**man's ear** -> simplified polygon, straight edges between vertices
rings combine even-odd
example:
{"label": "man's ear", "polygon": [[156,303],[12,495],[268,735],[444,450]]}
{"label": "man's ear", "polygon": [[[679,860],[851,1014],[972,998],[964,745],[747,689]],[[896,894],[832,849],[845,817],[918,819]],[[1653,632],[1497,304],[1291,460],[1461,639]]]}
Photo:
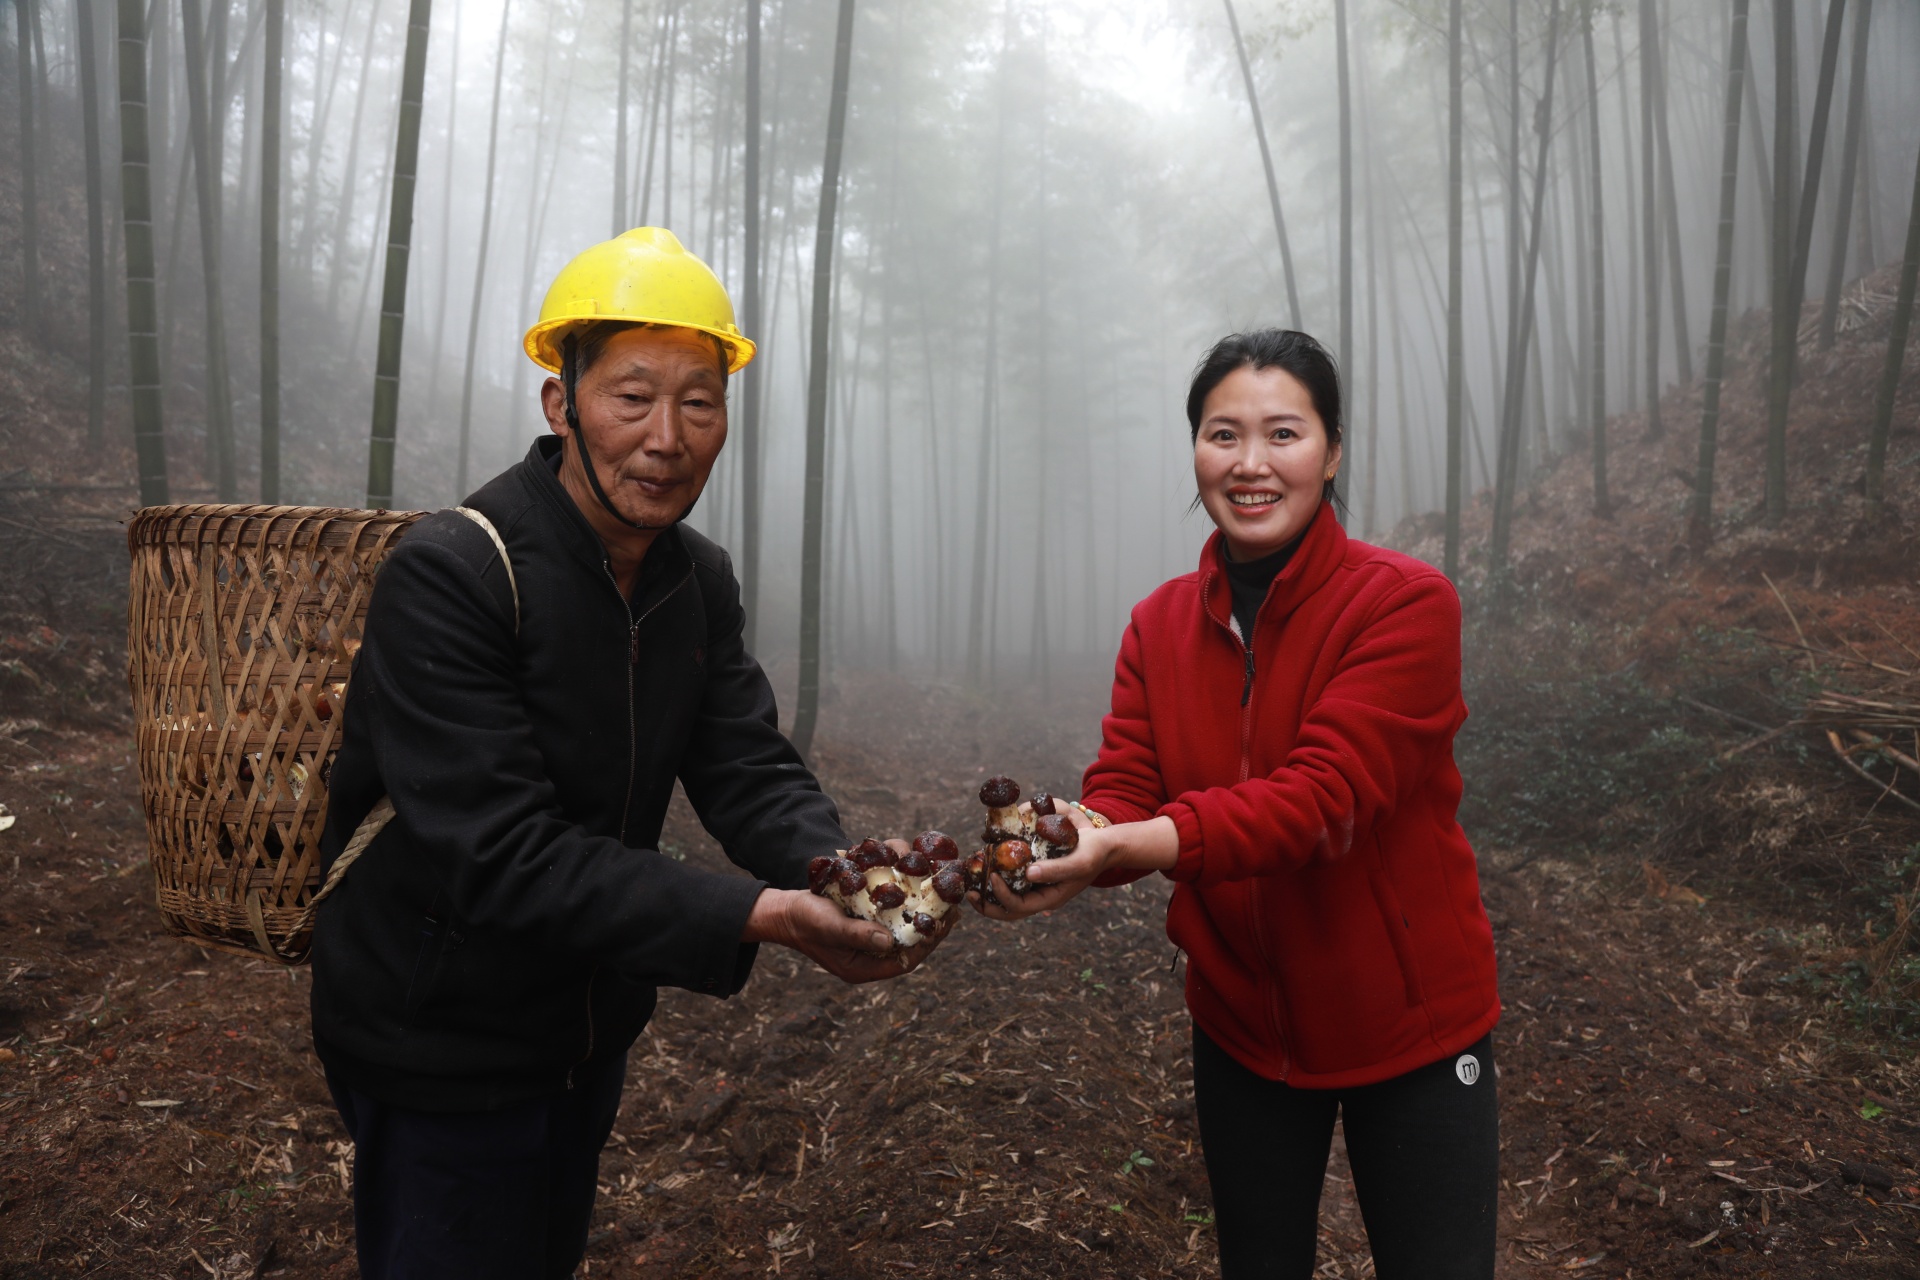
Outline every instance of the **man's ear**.
{"label": "man's ear", "polygon": [[543,413],[551,432],[564,438],[570,434],[565,412],[565,391],[560,379],[556,377],[548,377],[541,387],[540,396]]}

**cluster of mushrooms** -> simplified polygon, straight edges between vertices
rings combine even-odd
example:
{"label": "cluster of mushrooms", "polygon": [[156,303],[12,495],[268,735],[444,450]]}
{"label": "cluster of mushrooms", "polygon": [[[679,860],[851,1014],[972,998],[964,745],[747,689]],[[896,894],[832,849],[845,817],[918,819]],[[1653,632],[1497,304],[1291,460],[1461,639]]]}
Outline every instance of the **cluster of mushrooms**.
{"label": "cluster of mushrooms", "polygon": [[899,946],[912,947],[935,936],[939,922],[971,889],[992,900],[994,874],[1015,894],[1025,894],[1033,887],[1026,872],[1036,862],[1063,856],[1077,848],[1079,831],[1062,810],[1067,805],[1077,808],[1096,826],[1108,826],[1106,818],[1073,802],[1062,802],[1042,791],[1023,803],[1017,782],[998,774],[984,782],[978,796],[988,811],[982,839],[985,846],[962,860],[956,840],[940,831],[921,832],[905,853],[897,853],[881,839],[871,837],[834,857],[816,857],[808,867],[810,891],[833,901],[849,916],[886,926]]}

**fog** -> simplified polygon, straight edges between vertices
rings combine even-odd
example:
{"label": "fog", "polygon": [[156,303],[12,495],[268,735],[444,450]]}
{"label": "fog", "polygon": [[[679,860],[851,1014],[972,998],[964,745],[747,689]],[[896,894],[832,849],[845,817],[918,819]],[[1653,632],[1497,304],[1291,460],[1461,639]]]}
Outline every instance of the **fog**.
{"label": "fog", "polygon": [[[904,665],[996,684],[1048,677],[1054,665],[1110,656],[1131,603],[1193,562],[1210,525],[1192,506],[1185,381],[1208,344],[1232,330],[1292,323],[1289,283],[1247,85],[1265,130],[1302,326],[1334,348],[1348,380],[1347,523],[1362,538],[1448,508],[1448,20],[1446,0],[1185,0],[1117,6],[1089,1],[860,0],[855,4],[828,340],[821,639],[825,664]],[[539,432],[538,371],[518,349],[549,280],[580,249],[634,225],[665,225],[716,269],[741,306],[746,284],[747,22],[757,7],[761,28],[761,355],[731,387],[733,434],[692,523],[736,551],[754,604],[756,650],[777,666],[799,645],[814,251],[838,0],[693,5],[682,0],[444,1],[430,12],[398,380],[394,505],[444,507],[520,457]],[[1511,460],[1505,499],[1556,456],[1590,447],[1595,423],[1707,368],[1733,5],[1680,1],[1468,0],[1462,12],[1461,502],[1483,501]],[[279,248],[281,502],[362,504],[410,9],[406,0],[296,0],[286,5]],[[162,408],[170,497],[251,500],[261,492],[261,173],[269,0],[213,0],[197,12],[154,5],[146,63]],[[1920,15],[1910,3],[1856,1],[1837,43],[1804,280],[1808,300],[1899,255],[1920,97]],[[1776,0],[1751,6],[1727,301],[1733,316],[1769,302],[1777,156]],[[108,430],[127,431],[119,58],[140,47],[109,6],[95,8],[110,290]],[[1780,0],[1794,34],[1792,186],[1802,182],[1820,102],[1827,7]],[[206,44],[217,221],[202,225],[188,44]],[[46,10],[41,40],[51,81],[77,82],[80,41],[69,11]],[[758,562],[746,557],[745,453],[757,436],[764,470]],[[224,325],[209,325],[208,266],[215,266]],[[232,423],[231,483],[219,466],[223,416]],[[1526,260],[1537,235],[1538,267],[1529,310]],[[1604,322],[1595,331],[1594,267],[1603,281]]]}

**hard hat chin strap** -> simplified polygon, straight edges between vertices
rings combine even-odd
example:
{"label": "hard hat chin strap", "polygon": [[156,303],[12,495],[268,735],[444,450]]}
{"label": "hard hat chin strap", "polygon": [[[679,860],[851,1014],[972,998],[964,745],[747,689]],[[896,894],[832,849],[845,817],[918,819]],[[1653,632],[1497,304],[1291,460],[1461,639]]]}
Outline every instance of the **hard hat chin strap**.
{"label": "hard hat chin strap", "polygon": [[[565,415],[572,439],[579,452],[580,460],[595,498],[606,512],[622,524],[637,531],[658,532],[667,527],[644,524],[627,518],[613,505],[597,476],[597,469],[585,444],[576,402],[576,389],[578,374],[578,338],[570,332],[562,340],[562,378],[565,400]],[[671,524],[678,524],[691,514],[694,504],[690,504]]]}

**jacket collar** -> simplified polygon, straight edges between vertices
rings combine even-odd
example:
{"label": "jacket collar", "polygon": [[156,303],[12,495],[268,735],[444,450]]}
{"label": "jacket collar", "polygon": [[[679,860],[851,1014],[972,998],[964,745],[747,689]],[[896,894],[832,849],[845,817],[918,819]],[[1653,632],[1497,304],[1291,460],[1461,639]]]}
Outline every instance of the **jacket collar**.
{"label": "jacket collar", "polygon": [[[1331,577],[1344,559],[1349,538],[1336,517],[1332,503],[1323,501],[1289,563],[1274,580],[1256,617],[1283,621]],[[1204,545],[1199,564],[1202,606],[1207,615],[1229,632],[1238,635],[1231,618],[1231,592],[1225,581],[1224,565],[1226,554],[1224,535],[1216,529]],[[1244,638],[1250,647],[1252,638]]]}
{"label": "jacket collar", "polygon": [[[528,486],[558,518],[567,550],[593,567],[606,571],[609,562],[606,550],[599,537],[562,484],[555,470],[555,460],[564,446],[559,436],[544,434],[535,438],[520,468]],[[663,531],[648,555],[648,563],[691,562],[676,525]],[[644,566],[639,591],[643,596],[649,576]]]}

